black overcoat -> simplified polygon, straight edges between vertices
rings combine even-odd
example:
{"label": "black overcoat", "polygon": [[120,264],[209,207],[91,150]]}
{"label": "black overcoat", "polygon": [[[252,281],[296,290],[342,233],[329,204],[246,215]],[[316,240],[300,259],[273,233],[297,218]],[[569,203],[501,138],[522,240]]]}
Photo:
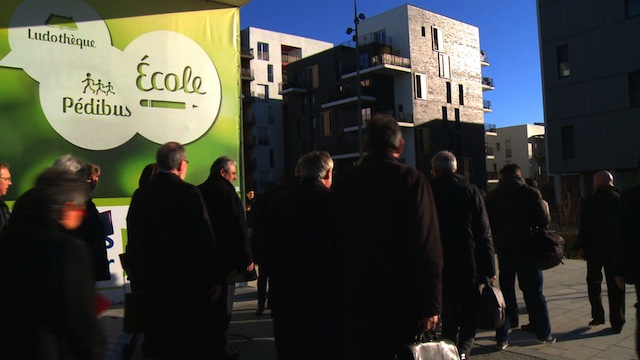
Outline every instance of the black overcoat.
{"label": "black overcoat", "polygon": [[331,227],[330,245],[338,263],[339,278],[337,284],[344,293],[344,308],[351,344],[371,358],[390,358],[398,346],[411,340],[416,331],[420,318],[441,314],[442,288],[442,270],[443,262],[437,215],[430,186],[422,173],[403,164],[390,154],[368,154],[359,165],[347,173],[335,177],[332,188]]}

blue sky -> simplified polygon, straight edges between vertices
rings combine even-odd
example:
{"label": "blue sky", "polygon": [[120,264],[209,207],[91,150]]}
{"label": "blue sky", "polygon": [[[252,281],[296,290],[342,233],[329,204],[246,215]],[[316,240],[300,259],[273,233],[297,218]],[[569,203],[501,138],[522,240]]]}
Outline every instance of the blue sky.
{"label": "blue sky", "polygon": [[[490,66],[483,68],[483,75],[493,78],[496,90],[484,92],[485,99],[492,102],[493,112],[485,114],[485,123],[495,124],[500,127],[539,122],[543,122],[540,58],[539,51],[536,8],[535,1],[531,0],[436,0],[432,1],[414,0],[409,4],[479,27],[481,48],[489,55]],[[253,0],[241,8],[241,28],[254,27],[326,41],[338,44],[349,40],[349,36],[344,33],[347,27],[353,26],[353,0]],[[370,17],[407,3],[406,1],[386,0],[361,0],[357,2],[358,12]]]}

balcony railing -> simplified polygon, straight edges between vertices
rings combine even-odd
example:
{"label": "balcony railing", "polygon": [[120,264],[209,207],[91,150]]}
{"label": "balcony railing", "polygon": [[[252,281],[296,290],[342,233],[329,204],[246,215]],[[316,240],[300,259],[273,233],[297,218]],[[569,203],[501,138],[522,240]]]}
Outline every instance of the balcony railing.
{"label": "balcony railing", "polygon": [[[381,33],[370,33],[358,37],[358,46],[361,46],[369,44],[376,44],[383,45],[392,46],[392,37],[380,34]],[[355,41],[349,40],[341,44],[341,45],[355,48]]]}
{"label": "balcony railing", "polygon": [[241,56],[254,59],[254,49],[252,48],[241,48]]}
{"label": "balcony railing", "polygon": [[499,173],[494,171],[487,171],[487,179],[490,181],[498,181],[499,179]]}
{"label": "balcony railing", "polygon": [[293,55],[285,53],[282,53],[281,55],[283,64],[284,63],[291,63],[301,59],[301,56]]}
{"label": "balcony railing", "polygon": [[488,77],[483,77],[482,80],[482,85],[492,88],[494,88],[494,82],[492,78]]}
{"label": "balcony railing", "polygon": [[[489,100],[483,100],[483,109],[490,110],[492,109],[491,101]],[[494,131],[495,129],[495,124],[494,126]]]}
{"label": "balcony railing", "polygon": [[[383,64],[386,65],[391,65],[403,67],[407,68],[411,68],[411,59],[395,55],[384,53],[375,56],[371,58],[371,62],[370,66],[375,66]],[[365,68],[367,67],[365,63]]]}
{"label": "balcony railing", "polygon": [[486,147],[485,150],[486,155],[489,156],[493,156],[495,155],[494,150],[492,147]]}
{"label": "balcony railing", "polygon": [[[497,125],[493,124],[486,123],[484,124],[485,128],[485,132],[493,133],[497,133],[496,126]],[[489,107],[490,105],[490,101],[484,100],[483,103],[485,102],[489,102]]]}
{"label": "balcony railing", "polygon": [[241,77],[247,79],[254,79],[254,70],[249,68],[242,68],[241,71]]}
{"label": "balcony railing", "polygon": [[482,50],[480,52],[480,62],[488,64],[489,62],[489,58],[487,54]]}

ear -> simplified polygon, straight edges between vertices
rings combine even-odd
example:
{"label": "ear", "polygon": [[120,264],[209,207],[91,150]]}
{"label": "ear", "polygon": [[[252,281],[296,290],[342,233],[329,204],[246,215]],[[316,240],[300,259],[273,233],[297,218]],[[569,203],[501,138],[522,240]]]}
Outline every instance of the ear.
{"label": "ear", "polygon": [[224,170],[225,172],[224,168],[223,168],[219,170],[219,175],[222,177],[224,177]]}
{"label": "ear", "polygon": [[327,180],[331,177],[331,173],[333,170],[334,169],[329,169],[322,178],[323,180]]}
{"label": "ear", "polygon": [[399,157],[403,152],[405,144],[405,142],[403,138],[401,138],[398,145],[397,149],[394,151],[394,155],[397,157]]}

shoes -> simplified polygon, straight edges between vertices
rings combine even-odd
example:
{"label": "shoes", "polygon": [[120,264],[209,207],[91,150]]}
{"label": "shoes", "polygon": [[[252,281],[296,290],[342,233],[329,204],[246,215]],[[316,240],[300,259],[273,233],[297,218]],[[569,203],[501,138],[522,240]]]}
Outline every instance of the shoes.
{"label": "shoes", "polygon": [[620,334],[622,330],[622,326],[618,327],[612,326],[612,329],[613,333],[618,334]]}
{"label": "shoes", "polygon": [[595,318],[589,322],[589,325],[592,326],[601,325],[605,323],[603,318],[602,320],[599,319],[595,319]]}
{"label": "shoes", "polygon": [[529,323],[530,324],[525,324],[520,327],[521,330],[529,332],[535,332],[535,328],[533,324]]}
{"label": "shoes", "polygon": [[256,316],[260,316],[263,315],[265,308],[265,306],[263,305],[258,305],[258,308],[256,312]]}
{"label": "shoes", "polygon": [[497,342],[496,347],[498,350],[502,350],[506,349],[509,345],[509,342],[507,341],[503,342]]}
{"label": "shoes", "polygon": [[549,335],[545,338],[541,338],[543,339],[538,338],[537,341],[540,344],[551,344],[556,342],[557,340],[557,338],[551,335]]}

